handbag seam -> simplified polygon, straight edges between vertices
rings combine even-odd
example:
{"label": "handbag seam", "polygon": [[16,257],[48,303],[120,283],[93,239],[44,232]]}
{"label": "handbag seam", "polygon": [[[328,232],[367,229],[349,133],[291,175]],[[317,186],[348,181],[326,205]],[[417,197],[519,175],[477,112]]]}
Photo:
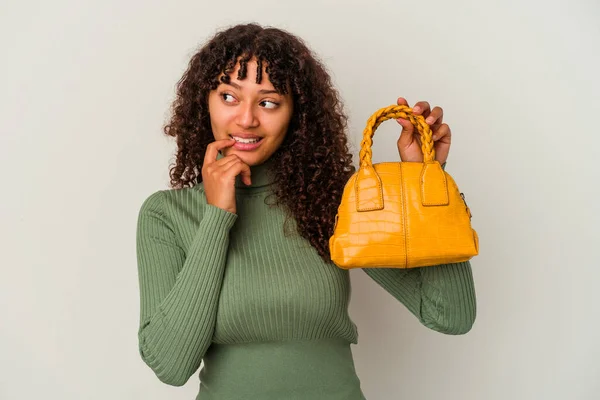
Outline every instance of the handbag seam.
{"label": "handbag seam", "polygon": [[406,207],[406,192],[405,187],[406,183],[403,177],[403,170],[402,165],[403,164],[399,163],[400,179],[402,183],[401,189],[402,191],[401,200],[402,198],[402,209],[403,229],[402,227],[403,232],[405,249],[405,263],[404,268],[408,267],[409,253],[409,248],[408,244],[409,240],[407,233],[407,224],[406,219],[407,221],[406,214],[407,214]]}

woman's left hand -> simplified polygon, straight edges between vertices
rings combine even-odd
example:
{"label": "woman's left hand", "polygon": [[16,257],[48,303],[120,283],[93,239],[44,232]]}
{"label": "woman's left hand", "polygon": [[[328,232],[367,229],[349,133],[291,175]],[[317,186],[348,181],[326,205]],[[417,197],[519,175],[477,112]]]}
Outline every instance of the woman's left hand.
{"label": "woman's left hand", "polygon": [[[447,160],[451,143],[451,131],[448,125],[443,122],[443,109],[437,106],[431,109],[429,103],[425,101],[418,101],[412,108],[412,113],[416,115],[422,115],[425,119],[426,123],[430,126],[433,136],[435,154],[435,158],[440,164],[444,164]],[[421,146],[420,135],[411,122],[405,119],[400,118],[396,120],[403,128],[397,143],[398,148],[401,160],[409,162],[423,162],[423,156]],[[397,101],[398,105],[403,105],[408,106],[407,100],[401,97]]]}

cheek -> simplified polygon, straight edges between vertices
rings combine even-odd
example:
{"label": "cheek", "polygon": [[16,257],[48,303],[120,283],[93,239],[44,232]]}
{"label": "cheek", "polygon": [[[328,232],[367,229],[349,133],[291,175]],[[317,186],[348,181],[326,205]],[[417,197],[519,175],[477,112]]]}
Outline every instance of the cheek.
{"label": "cheek", "polygon": [[290,121],[291,116],[287,113],[282,115],[278,115],[277,117],[270,121],[271,130],[274,134],[274,135],[278,136],[278,139],[283,140],[284,137],[288,129]]}
{"label": "cheek", "polygon": [[214,135],[222,136],[227,135],[228,129],[231,124],[233,118],[230,111],[221,107],[217,106],[210,109],[210,118],[212,130]]}

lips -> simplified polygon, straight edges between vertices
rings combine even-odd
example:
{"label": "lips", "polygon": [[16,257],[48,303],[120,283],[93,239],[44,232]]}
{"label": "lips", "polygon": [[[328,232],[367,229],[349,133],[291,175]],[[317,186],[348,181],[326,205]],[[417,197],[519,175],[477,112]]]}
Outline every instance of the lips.
{"label": "lips", "polygon": [[245,151],[249,151],[254,150],[259,147],[262,143],[262,138],[256,135],[246,134],[233,134],[229,135],[235,140],[233,147],[235,149]]}

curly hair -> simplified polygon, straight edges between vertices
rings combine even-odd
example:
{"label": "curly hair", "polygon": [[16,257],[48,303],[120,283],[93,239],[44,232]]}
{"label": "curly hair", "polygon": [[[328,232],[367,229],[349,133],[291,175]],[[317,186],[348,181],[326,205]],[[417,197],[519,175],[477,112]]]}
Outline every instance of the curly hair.
{"label": "curly hair", "polygon": [[247,63],[253,58],[257,60],[258,66],[257,84],[261,81],[262,66],[277,91],[284,94],[291,92],[294,109],[284,141],[272,157],[273,167],[270,172],[275,179],[273,194],[276,200],[272,205],[282,205],[287,212],[286,227],[291,217],[295,221],[297,232],[311,244],[326,263],[331,263],[328,243],[334,229],[335,218],[345,184],[355,170],[346,137],[347,119],[339,96],[326,69],[301,39],[285,31],[252,23],[230,27],[217,33],[192,56],[187,69],[177,85],[177,94],[172,106],[172,117],[164,129],[165,134],[176,138],[177,150],[175,163],[170,168],[171,187],[178,188],[192,186],[203,181],[198,166],[202,165],[208,144],[214,141],[208,110],[208,94],[223,82],[229,82],[229,76],[239,61],[238,79],[246,79]]}

